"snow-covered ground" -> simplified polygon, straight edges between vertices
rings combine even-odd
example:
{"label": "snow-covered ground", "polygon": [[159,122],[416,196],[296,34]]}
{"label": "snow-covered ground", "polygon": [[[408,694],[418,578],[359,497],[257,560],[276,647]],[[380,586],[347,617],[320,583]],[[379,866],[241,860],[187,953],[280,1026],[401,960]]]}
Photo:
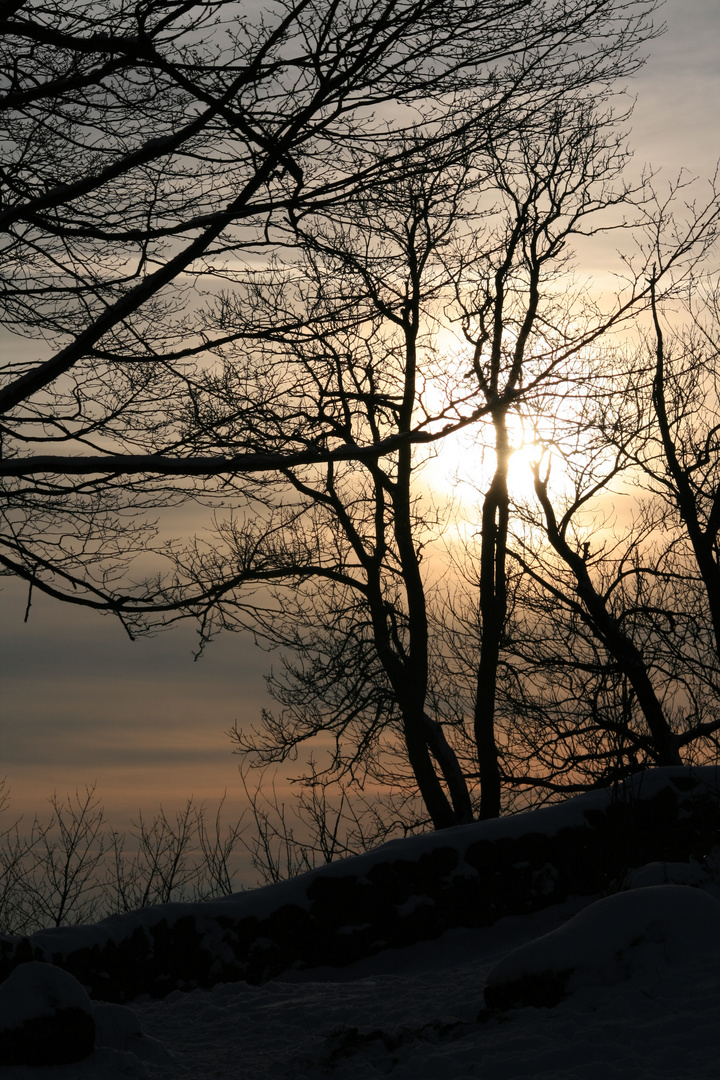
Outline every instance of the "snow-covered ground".
{"label": "snow-covered ground", "polygon": [[665,1080],[716,1079],[720,1074],[720,968],[717,950],[665,962],[659,947],[656,973],[637,971],[628,981],[609,986],[584,987],[553,1008],[525,1008],[483,1017],[483,987],[490,968],[513,948],[567,923],[579,904],[552,908],[523,919],[507,919],[483,931],[451,931],[439,941],[384,954],[344,970],[305,972],[298,981],[274,981],[257,988],[238,982],[131,1006],[147,1037],[140,1039],[129,1028],[127,1049],[104,1048],[82,1063],[51,1068],[10,1067],[1,1072],[9,1080],[116,1080],[146,1077],[150,1080],[246,1080],[392,1077],[396,1080],[443,1080],[469,1076],[490,1080],[621,1080]]}
{"label": "snow-covered ground", "polygon": [[[0,1068],[3,1080],[276,1080],[351,1080],[390,1076],[397,1080],[454,1080],[465,1076],[490,1080],[717,1080],[720,1075],[720,861],[717,852],[703,863],[655,863],[631,870],[621,891],[606,897],[582,897],[521,917],[504,918],[483,930],[452,929],[435,941],[383,952],[348,967],[293,971],[257,987],[238,981],[188,993],[176,991],[163,1000],[135,1000],[130,1006],[94,1005],[100,1045],[88,1059],[69,1066]],[[537,987],[558,978],[567,996],[551,1007],[486,1008],[484,987],[512,986],[527,977]]]}

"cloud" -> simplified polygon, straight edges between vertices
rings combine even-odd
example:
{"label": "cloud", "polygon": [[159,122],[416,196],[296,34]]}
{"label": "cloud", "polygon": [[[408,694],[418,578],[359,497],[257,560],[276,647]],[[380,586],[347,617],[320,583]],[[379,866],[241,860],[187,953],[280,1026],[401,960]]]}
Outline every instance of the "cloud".
{"label": "cloud", "polygon": [[0,675],[4,687],[0,710],[1,774],[8,777],[14,808],[31,815],[55,789],[61,793],[97,780],[100,796],[125,808],[182,805],[189,795],[219,797],[225,787],[239,787],[236,759],[226,732],[235,722],[252,723],[269,700],[262,677],[270,662],[245,635],[226,635],[210,646],[201,662],[193,662],[194,632],[191,624],[131,643],[117,621],[39,597],[35,598],[28,623],[23,623],[25,592],[18,582],[8,582],[0,599],[4,616],[0,630]]}

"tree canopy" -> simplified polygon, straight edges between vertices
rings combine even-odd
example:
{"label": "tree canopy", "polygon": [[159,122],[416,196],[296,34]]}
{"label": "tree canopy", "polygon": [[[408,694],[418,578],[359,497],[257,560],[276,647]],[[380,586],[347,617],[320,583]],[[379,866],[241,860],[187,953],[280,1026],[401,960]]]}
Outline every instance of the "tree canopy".
{"label": "tree canopy", "polygon": [[[290,657],[273,685],[284,710],[236,738],[243,754],[261,762],[284,761],[321,733],[331,739],[330,765],[308,783],[373,781],[422,802],[414,817],[441,826],[500,813],[503,785],[545,783],[553,791],[584,754],[573,749],[543,772],[559,721],[548,712],[548,650],[527,643],[561,611],[582,622],[585,645],[563,624],[565,638],[595,680],[620,672],[636,713],[600,722],[601,735],[640,723],[620,772],[642,757],[663,763],[679,760],[679,742],[643,642],[593,577],[586,550],[569,539],[570,519],[587,504],[588,434],[610,447],[614,347],[597,360],[607,336],[652,304],[658,351],[652,400],[670,481],[653,478],[689,522],[693,496],[673,445],[665,399],[659,307],[715,236],[717,193],[677,224],[643,177],[627,180],[625,80],[635,72],[654,33],[655,0],[281,0],[262,9],[229,0],[29,3],[0,6],[2,323],[4,357],[0,379],[0,567],[53,596],[115,613],[130,630],[193,613],[206,641],[219,627],[246,628]],[[494,462],[493,478],[481,495],[475,598],[463,618],[476,637],[459,684],[474,686],[468,699],[452,681],[463,651],[451,648],[423,553],[444,524],[419,487],[422,462],[449,433],[472,428]],[[507,483],[514,417],[537,427],[567,395],[596,409],[570,408],[565,426],[577,435],[578,498],[559,520],[538,458],[535,509],[513,507]],[[622,286],[611,298],[591,294],[571,273],[572,242],[606,230],[642,238]],[[185,501],[217,509],[215,540],[162,546],[155,542],[155,514]],[[715,511],[689,538],[713,607]],[[163,576],[128,572],[155,547],[172,569]],[[610,756],[595,746],[590,781],[608,782]],[[615,451],[648,472],[643,452],[627,439]],[[516,749],[524,723],[535,750]]]}

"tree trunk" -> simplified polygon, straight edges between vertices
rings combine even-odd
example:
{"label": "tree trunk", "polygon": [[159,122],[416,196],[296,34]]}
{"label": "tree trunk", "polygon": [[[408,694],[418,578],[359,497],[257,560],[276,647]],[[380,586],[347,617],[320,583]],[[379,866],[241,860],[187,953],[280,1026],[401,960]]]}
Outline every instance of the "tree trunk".
{"label": "tree trunk", "polygon": [[480,582],[481,649],[478,668],[474,720],[474,730],[481,785],[481,819],[498,817],[500,813],[501,780],[495,730],[495,713],[499,656],[507,609],[506,561],[509,506],[507,479],[510,454],[505,410],[494,415],[496,450],[496,470],[483,502],[482,518]]}
{"label": "tree trunk", "polygon": [[[393,525],[408,610],[408,652],[393,665],[400,669],[393,678],[388,669],[402,712],[407,753],[423,799],[436,829],[452,826],[473,819],[468,787],[454,752],[435,725],[427,723],[425,708],[428,680],[428,633],[426,599],[413,532],[411,489],[413,448],[409,442],[398,449],[397,477],[392,489]],[[403,433],[411,431],[413,409],[415,404],[416,342],[418,321],[417,298],[419,294],[419,278],[417,278],[413,306],[407,311],[404,396],[398,419],[398,430]],[[450,792],[451,806],[432,762],[431,751],[439,765]]]}
{"label": "tree trunk", "polygon": [[472,822],[473,814],[469,791],[456,755],[446,738],[440,724],[424,713],[426,737],[430,751],[440,767],[451,798],[457,824],[466,824]]}

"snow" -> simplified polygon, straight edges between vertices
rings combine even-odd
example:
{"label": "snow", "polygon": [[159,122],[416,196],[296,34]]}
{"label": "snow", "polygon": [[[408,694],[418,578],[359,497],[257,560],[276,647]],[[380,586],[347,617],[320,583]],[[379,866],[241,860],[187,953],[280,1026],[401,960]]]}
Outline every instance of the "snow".
{"label": "snow", "polygon": [[[37,1068],[24,1066],[3,1069],[3,1080],[293,1080],[372,1080],[390,1075],[395,1080],[458,1080],[465,1077],[499,1080],[717,1080],[720,1068],[720,864],[717,854],[701,863],[654,863],[629,869],[618,894],[572,899],[527,915],[505,918],[484,929],[457,929],[404,949],[389,949],[347,967],[295,970],[257,987],[239,981],[187,993],[176,991],[163,1000],[137,1000],[126,1006],[93,1003],[99,1044],[92,1057],[72,1065]],[[567,997],[551,1008],[486,1009],[483,993],[488,981],[572,968]],[[304,901],[307,883],[297,881],[207,905],[177,905],[185,914],[191,906],[197,916],[228,903],[248,911]],[[532,831],[560,829],[576,823],[588,807],[607,805],[607,793],[594,794],[532,815]],[[393,856],[413,858],[448,840],[447,834],[395,843]],[[77,943],[112,938],[121,928],[111,921],[70,934]],[[352,863],[353,875],[388,857],[387,846]],[[521,817],[487,825],[501,835],[520,835]],[[647,777],[645,794],[667,781],[658,775]],[[459,852],[467,846],[467,837],[455,836]],[[341,873],[342,863],[323,872]],[[414,894],[407,903],[423,903]],[[62,934],[50,932],[59,945]]]}
{"label": "snow", "polygon": [[50,1017],[58,1009],[77,1009],[88,1014],[92,1012],[92,1004],[86,992],[74,977],[58,967],[38,962],[28,962],[17,967],[0,986],[0,1032],[22,1026],[25,1021],[40,1016]]}
{"label": "snow", "polygon": [[625,877],[622,888],[629,889],[671,883],[682,885],[696,886],[709,884],[707,870],[694,860],[691,859],[689,863],[665,862],[655,861],[632,871]]}
{"label": "snow", "polygon": [[510,953],[491,971],[488,982],[495,985],[552,973],[573,972],[567,984],[569,991],[584,986],[609,986],[628,979],[648,977],[656,982],[664,978],[661,969],[667,965],[686,963],[706,955],[714,955],[716,963],[720,964],[720,902],[699,889],[677,884],[660,884],[608,896],[589,905],[566,924]]}
{"label": "snow", "polygon": [[[699,792],[702,788],[713,791],[720,790],[720,774],[714,766],[689,769],[678,767],[654,769],[627,779],[619,790],[603,789],[577,796],[565,802],[508,817],[461,826],[439,834],[427,833],[389,842],[367,853],[309,871],[291,880],[199,904],[171,903],[150,907],[134,913],[112,916],[92,926],[49,928],[33,935],[33,943],[40,956],[59,961],[80,950],[101,950],[109,941],[119,946],[138,933],[151,940],[151,929],[162,923],[170,927],[190,914],[205,936],[208,945],[219,955],[221,950],[215,919],[220,915],[238,920],[248,917],[264,919],[283,908],[292,906],[307,912],[311,906],[309,891],[318,878],[329,881],[351,875],[364,884],[373,868],[396,861],[413,862],[442,848],[453,847],[457,855],[455,874],[478,872],[464,861],[467,849],[478,840],[491,842],[517,839],[528,834],[552,837],[566,830],[586,826],[593,812],[606,813],[613,800],[652,799],[672,782],[683,784],[691,774]],[[535,884],[540,893],[549,894],[557,871],[549,863],[541,872]],[[667,864],[653,864],[655,875],[664,873],[658,868]],[[659,883],[666,879],[660,876],[644,884]]]}
{"label": "snow", "polygon": [[[495,961],[511,948],[565,924],[575,912],[568,904],[527,917],[502,920],[496,927],[478,931],[451,931],[438,941],[382,955],[344,970],[306,972],[256,988],[240,983],[219,985],[210,991],[176,992],[164,1001],[135,1003],[131,1010],[147,1035],[133,1048],[128,1038],[122,1047],[100,1049],[86,1062],[52,1068],[7,1068],[2,1075],[9,1080],[269,1080],[373,1079],[390,1075],[396,1080],[442,1080],[469,1077],[496,1080],[717,1080],[720,1021],[720,975],[716,956],[693,956],[654,986],[634,977],[612,989],[588,986],[552,1009],[520,1009],[501,1016],[482,1017],[484,982]],[[156,1039],[169,1053],[160,1061]]]}

